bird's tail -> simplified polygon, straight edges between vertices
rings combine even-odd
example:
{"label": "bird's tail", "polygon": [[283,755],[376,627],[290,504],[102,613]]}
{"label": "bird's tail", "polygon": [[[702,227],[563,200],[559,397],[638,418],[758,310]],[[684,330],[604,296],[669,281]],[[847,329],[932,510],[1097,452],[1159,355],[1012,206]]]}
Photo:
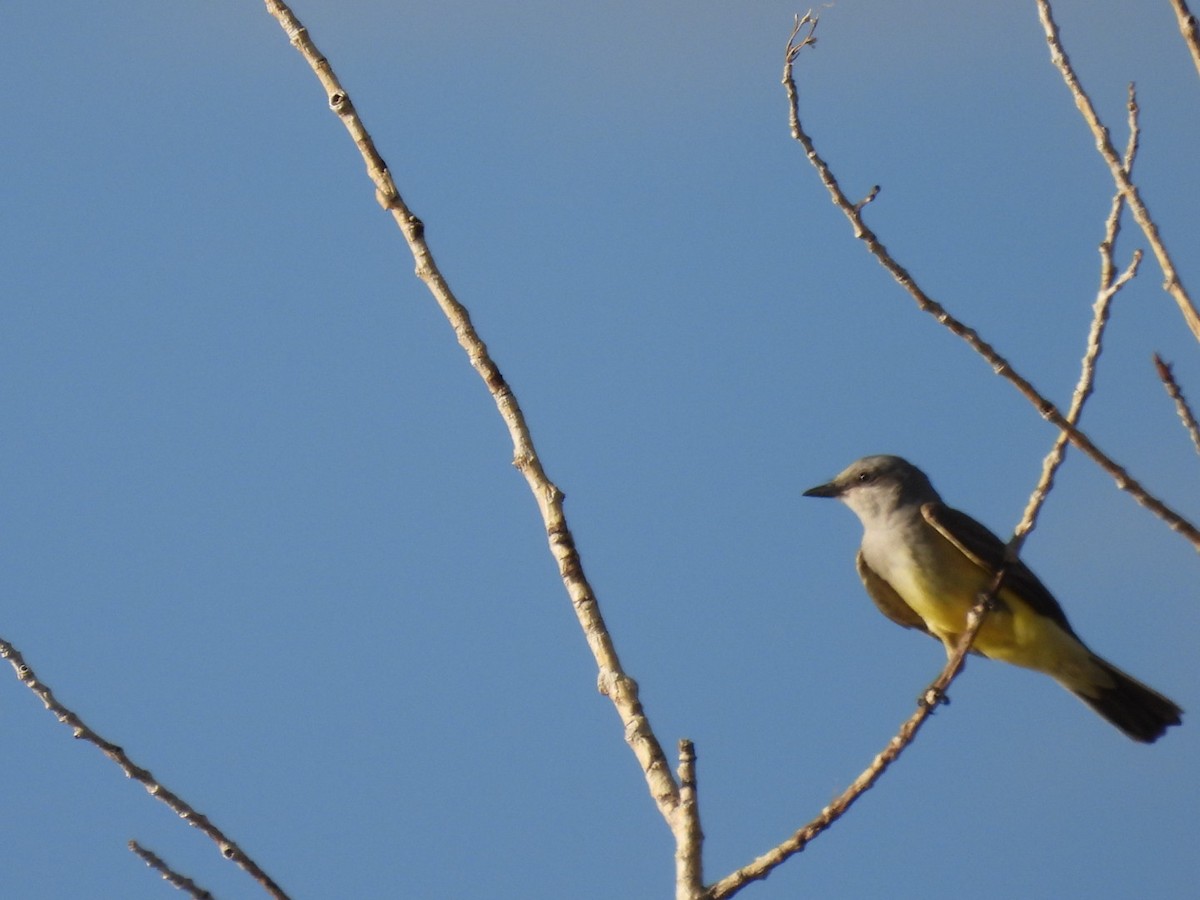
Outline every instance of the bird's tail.
{"label": "bird's tail", "polygon": [[1181,724],[1182,709],[1170,699],[1148,687],[1098,656],[1092,655],[1092,662],[1096,665],[1093,676],[1086,685],[1077,682],[1064,685],[1101,716],[1134,740],[1151,744],[1165,733],[1168,727]]}

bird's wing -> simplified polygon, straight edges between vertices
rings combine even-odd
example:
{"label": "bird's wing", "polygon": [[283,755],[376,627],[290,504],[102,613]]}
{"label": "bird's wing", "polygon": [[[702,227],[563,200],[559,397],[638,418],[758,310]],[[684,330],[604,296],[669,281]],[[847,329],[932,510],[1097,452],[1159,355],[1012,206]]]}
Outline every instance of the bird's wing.
{"label": "bird's wing", "polygon": [[860,549],[856,558],[856,568],[869,595],[879,610],[892,621],[906,628],[915,628],[926,633],[930,633],[924,621],[900,596],[891,585],[870,568]]}
{"label": "bird's wing", "polygon": [[[921,512],[926,521],[936,530],[989,575],[993,575],[1004,561],[1005,545],[991,531],[968,515],[938,502],[930,502],[922,505]],[[1007,569],[1004,593],[1014,595],[1026,604],[1037,614],[1050,619],[1069,634],[1076,637],[1060,605],[1030,569],[1019,559]]]}

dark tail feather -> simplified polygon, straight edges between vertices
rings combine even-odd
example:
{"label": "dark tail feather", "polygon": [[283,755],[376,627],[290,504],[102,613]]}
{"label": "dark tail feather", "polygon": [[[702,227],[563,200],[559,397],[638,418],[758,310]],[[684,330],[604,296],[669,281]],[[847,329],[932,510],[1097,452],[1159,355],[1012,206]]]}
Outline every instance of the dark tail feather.
{"label": "dark tail feather", "polygon": [[1093,660],[1106,677],[1107,684],[1094,683],[1085,689],[1069,689],[1100,715],[1134,740],[1150,744],[1164,734],[1168,727],[1181,724],[1182,709],[1171,700],[1128,675],[1101,658],[1093,656]]}

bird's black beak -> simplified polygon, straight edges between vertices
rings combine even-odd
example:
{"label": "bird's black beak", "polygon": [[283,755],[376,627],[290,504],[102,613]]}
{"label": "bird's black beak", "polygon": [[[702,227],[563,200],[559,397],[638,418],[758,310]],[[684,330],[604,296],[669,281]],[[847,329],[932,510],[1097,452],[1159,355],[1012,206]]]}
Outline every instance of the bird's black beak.
{"label": "bird's black beak", "polygon": [[838,497],[842,492],[841,487],[834,482],[830,482],[809,489],[803,492],[803,496],[834,498]]}

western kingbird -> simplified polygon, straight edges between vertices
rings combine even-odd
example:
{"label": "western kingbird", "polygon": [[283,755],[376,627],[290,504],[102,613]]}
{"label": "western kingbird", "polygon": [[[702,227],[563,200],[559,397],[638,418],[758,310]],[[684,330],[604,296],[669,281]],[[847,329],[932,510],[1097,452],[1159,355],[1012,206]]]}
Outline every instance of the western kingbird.
{"label": "western kingbird", "polygon": [[[924,472],[897,456],[879,455],[859,459],[830,482],[805,491],[804,496],[837,497],[859,517],[865,530],[855,564],[867,591],[882,613],[900,626],[921,630],[942,641],[950,655],[966,626],[967,614],[990,584],[1004,561],[1005,543],[970,516],[945,505]],[[1133,740],[1151,743],[1181,721],[1182,708],[1093,653],[1073,631],[1061,607],[1030,569],[1018,560],[1009,565],[999,594],[972,646],[981,655],[1048,674]]]}

